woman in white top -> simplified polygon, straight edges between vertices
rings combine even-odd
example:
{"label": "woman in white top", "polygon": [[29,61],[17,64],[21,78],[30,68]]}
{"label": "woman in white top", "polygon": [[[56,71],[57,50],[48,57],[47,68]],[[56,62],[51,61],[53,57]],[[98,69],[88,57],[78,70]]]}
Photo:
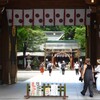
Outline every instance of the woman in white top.
{"label": "woman in white top", "polygon": [[97,62],[97,67],[95,68],[95,72],[100,72],[100,59],[98,59]]}

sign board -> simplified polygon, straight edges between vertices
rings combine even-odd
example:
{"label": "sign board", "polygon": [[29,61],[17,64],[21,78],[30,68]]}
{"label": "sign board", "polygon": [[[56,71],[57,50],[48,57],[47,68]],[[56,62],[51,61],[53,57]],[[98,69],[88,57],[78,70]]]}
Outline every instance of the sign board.
{"label": "sign board", "polygon": [[64,96],[64,91],[66,94],[66,89],[64,88],[66,88],[64,84],[60,83],[47,83],[35,82],[31,82],[30,85],[30,90],[29,95],[32,96]]}

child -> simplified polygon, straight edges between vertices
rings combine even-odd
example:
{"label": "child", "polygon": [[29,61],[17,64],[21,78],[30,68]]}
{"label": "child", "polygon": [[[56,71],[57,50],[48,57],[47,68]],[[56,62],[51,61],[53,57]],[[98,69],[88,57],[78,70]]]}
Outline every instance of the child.
{"label": "child", "polygon": [[43,75],[44,71],[44,63],[43,61],[40,65],[40,71]]}

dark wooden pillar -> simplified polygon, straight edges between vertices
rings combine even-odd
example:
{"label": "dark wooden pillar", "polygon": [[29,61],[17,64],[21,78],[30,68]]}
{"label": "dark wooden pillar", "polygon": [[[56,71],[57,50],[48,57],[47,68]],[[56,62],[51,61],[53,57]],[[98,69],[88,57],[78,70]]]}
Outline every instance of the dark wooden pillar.
{"label": "dark wooden pillar", "polygon": [[[0,49],[2,46],[2,40],[1,42],[2,36],[2,25],[1,27],[2,16],[1,15],[3,14],[0,13]],[[1,48],[0,50],[0,85],[2,82],[2,67],[1,64],[2,66],[1,61],[2,56],[1,53]],[[1,9],[0,11],[1,12]]]}
{"label": "dark wooden pillar", "polygon": [[7,23],[7,18],[6,11],[4,11],[2,15],[2,19],[1,23],[3,24],[1,24],[2,28],[1,37],[0,35],[1,39],[1,49],[0,47],[1,51],[0,49],[1,53],[0,51],[1,55],[1,59],[0,60],[1,60],[2,70],[2,82],[5,84],[11,84],[16,83],[17,65],[16,62],[17,62],[16,51],[17,51],[16,48],[17,48],[16,45],[16,32],[15,27],[9,27]]}
{"label": "dark wooden pillar", "polygon": [[100,7],[99,5],[97,16],[97,26],[98,24],[97,31],[97,59],[100,59]]}
{"label": "dark wooden pillar", "polygon": [[91,21],[90,26],[90,42],[89,40],[90,48],[90,55],[91,63],[92,65],[96,65],[97,55],[96,56],[97,48],[97,38],[96,40],[97,34],[97,23],[96,14],[97,13],[93,12],[91,14],[91,19],[90,23]]}
{"label": "dark wooden pillar", "polygon": [[86,58],[87,58],[91,57],[89,56],[90,54],[90,50],[89,52],[90,48],[90,43],[89,38],[90,30],[90,26],[86,26]]}
{"label": "dark wooden pillar", "polygon": [[1,58],[0,61],[1,59],[2,73],[2,82],[5,84],[9,84],[9,40],[8,27],[7,22],[6,11],[4,11],[1,15],[1,37],[0,35],[1,39],[0,42],[1,40],[1,45],[0,50],[1,48],[0,52],[1,54]]}
{"label": "dark wooden pillar", "polygon": [[100,32],[100,6],[97,7],[93,6],[95,7],[91,7],[91,13],[90,18],[91,18],[90,22],[90,26],[87,26],[87,32],[86,36],[87,42],[87,50],[86,50],[87,52],[86,55],[87,53],[86,57],[90,57],[91,59],[91,63],[92,65],[96,65],[97,63],[97,59],[100,59],[100,34],[99,36]]}
{"label": "dark wooden pillar", "polygon": [[9,52],[10,66],[10,70],[9,68],[10,72],[10,76],[11,84],[16,83],[17,67],[17,39],[16,26],[10,26],[9,29]]}

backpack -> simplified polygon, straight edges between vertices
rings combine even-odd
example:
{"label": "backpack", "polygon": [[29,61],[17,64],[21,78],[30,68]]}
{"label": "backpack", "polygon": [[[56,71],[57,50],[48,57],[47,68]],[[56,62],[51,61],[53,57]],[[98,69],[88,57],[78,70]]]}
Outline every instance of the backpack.
{"label": "backpack", "polygon": [[47,68],[48,70],[51,69],[52,65],[52,64],[49,63]]}
{"label": "backpack", "polygon": [[61,69],[65,69],[65,65],[63,63],[61,66]]}

